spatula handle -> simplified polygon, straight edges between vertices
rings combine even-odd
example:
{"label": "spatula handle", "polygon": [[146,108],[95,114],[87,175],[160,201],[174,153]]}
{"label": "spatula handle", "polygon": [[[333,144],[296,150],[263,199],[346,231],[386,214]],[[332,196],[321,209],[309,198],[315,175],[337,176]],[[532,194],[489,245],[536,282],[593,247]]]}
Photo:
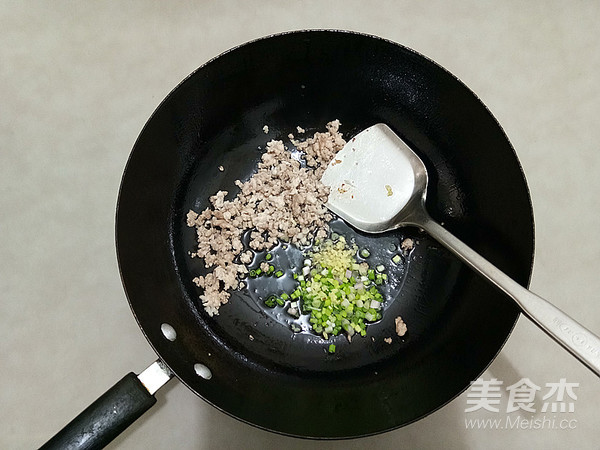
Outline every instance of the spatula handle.
{"label": "spatula handle", "polygon": [[521,308],[523,313],[551,337],[566,349],[597,375],[600,376],[600,338],[554,306],[542,298],[520,285],[452,234],[431,218],[425,217],[419,225],[440,243],[444,245],[464,262],[499,288],[515,301]]}

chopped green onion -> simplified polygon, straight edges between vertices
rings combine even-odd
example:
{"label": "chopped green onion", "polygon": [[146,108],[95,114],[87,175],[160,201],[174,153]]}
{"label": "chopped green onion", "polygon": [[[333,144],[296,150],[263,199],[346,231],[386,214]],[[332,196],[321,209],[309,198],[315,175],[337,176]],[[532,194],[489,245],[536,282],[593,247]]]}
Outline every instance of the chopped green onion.
{"label": "chopped green onion", "polygon": [[276,303],[280,306],[282,306],[286,303],[285,302],[282,298],[277,297],[276,299]]}
{"label": "chopped green onion", "polygon": [[256,270],[252,269],[249,272],[249,277],[251,278],[255,278],[257,275]]}
{"label": "chopped green onion", "polygon": [[272,259],[272,255],[271,253],[267,253],[265,257],[266,260],[269,261]]}
{"label": "chopped green onion", "polygon": [[275,306],[277,302],[277,298],[275,295],[271,295],[264,301],[265,305],[271,308],[275,307]]}
{"label": "chopped green onion", "polygon": [[278,278],[280,278],[283,274],[284,273],[280,270],[276,272],[275,275]]}
{"label": "chopped green onion", "polygon": [[363,258],[368,258],[370,255],[370,253],[368,249],[365,248],[360,251],[360,256]]}
{"label": "chopped green onion", "polygon": [[288,300],[289,299],[289,295],[288,294],[284,292],[285,293],[282,293],[280,297],[285,300]]}
{"label": "chopped green onion", "polygon": [[[310,314],[309,323],[313,331],[327,339],[344,331],[351,337],[355,332],[366,336],[366,322],[373,322],[381,318],[381,304],[384,298],[377,288],[384,283],[384,274],[374,270],[365,261],[359,264],[356,260],[358,249],[356,245],[348,245],[344,236],[338,236],[336,241],[328,239],[320,246],[318,251],[315,249],[307,254],[301,274],[293,274],[299,285],[290,295],[292,305],[299,303],[303,314]],[[300,313],[295,306],[289,306],[288,313]]]}
{"label": "chopped green onion", "polygon": [[330,344],[328,348],[328,352],[331,353],[335,353],[336,347],[336,345],[334,344]]}
{"label": "chopped green onion", "polygon": [[392,261],[396,264],[398,264],[401,260],[400,254],[399,256],[398,254],[396,255],[392,258]]}
{"label": "chopped green onion", "polygon": [[260,276],[262,272],[263,271],[259,268],[258,267],[255,271],[256,276]]}
{"label": "chopped green onion", "polygon": [[381,265],[376,266],[376,270],[381,273],[385,271],[385,266],[380,264]]}
{"label": "chopped green onion", "polygon": [[269,265],[268,272],[268,274],[272,274],[274,272],[275,268],[273,265]]}

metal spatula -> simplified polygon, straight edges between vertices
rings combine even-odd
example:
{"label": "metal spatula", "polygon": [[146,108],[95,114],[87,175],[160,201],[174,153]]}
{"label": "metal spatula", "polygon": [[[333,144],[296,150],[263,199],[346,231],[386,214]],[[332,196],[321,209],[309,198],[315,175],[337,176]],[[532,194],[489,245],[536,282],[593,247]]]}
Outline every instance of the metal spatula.
{"label": "metal spatula", "polygon": [[585,328],[548,302],[517,283],[449,232],[430,217],[425,208],[428,174],[422,160],[386,125],[380,123],[367,128],[351,139],[329,164],[322,177],[322,182],[331,188],[326,207],[358,229],[370,233],[378,233],[405,226],[416,226],[423,229],[477,272],[482,275],[504,292],[518,304],[526,316],[600,377],[600,338]]}

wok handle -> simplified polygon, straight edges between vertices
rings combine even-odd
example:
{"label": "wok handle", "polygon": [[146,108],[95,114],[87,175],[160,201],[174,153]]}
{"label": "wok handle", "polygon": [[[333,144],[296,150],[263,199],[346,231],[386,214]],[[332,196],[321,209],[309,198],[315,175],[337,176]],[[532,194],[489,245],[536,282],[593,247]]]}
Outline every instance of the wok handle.
{"label": "wok handle", "polygon": [[525,315],[556,341],[597,375],[600,376],[600,338],[560,310],[542,298],[520,285],[489,262],[432,219],[427,216],[418,224],[439,242],[445,246],[464,262],[499,288],[515,301],[521,308]]}
{"label": "wok handle", "polygon": [[[139,376],[132,372],[125,376],[76,417],[40,448],[44,450],[85,449],[102,449],[152,406],[157,402],[154,393],[156,389],[144,380],[142,375],[159,363],[164,366],[161,361],[157,361]],[[161,386],[173,376],[169,371],[163,379]]]}

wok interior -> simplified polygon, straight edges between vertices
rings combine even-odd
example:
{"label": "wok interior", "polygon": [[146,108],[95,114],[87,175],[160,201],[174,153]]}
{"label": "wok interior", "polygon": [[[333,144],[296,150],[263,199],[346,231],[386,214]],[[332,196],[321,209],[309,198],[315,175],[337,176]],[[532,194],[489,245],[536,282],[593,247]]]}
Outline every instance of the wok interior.
{"label": "wok interior", "polygon": [[[430,175],[427,208],[433,217],[519,282],[526,285],[531,271],[533,244],[533,221],[526,183],[514,152],[498,124],[479,100],[453,76],[425,58],[401,46],[377,38],[345,32],[313,31],[279,35],[241,46],[202,66],[167,97],[146,125],[135,145],[123,179],[117,216],[117,246],[122,277],[133,312],[153,348],[188,387],[221,410],[257,426],[290,435],[327,438],[361,436],[395,428],[422,417],[454,398],[488,366],[508,336],[519,314],[516,307],[419,230],[407,228],[380,235],[366,235],[337,222],[336,228],[362,245],[377,247],[383,242],[399,242],[407,236],[419,241],[414,251],[399,270],[400,287],[394,291],[381,322],[369,326],[366,338],[355,337],[350,345],[343,336],[335,338],[336,354],[325,354],[323,340],[307,333],[295,334],[245,291],[235,291],[218,316],[208,317],[198,301],[199,290],[190,280],[203,270],[201,262],[188,256],[195,247],[195,231],[184,224],[188,209],[199,211],[208,206],[208,197],[221,189],[237,194],[233,181],[251,177],[267,139],[283,139],[299,125],[310,133],[324,130],[326,122],[339,118],[346,139],[374,123],[384,122],[408,142],[423,160]],[[394,335],[393,319],[400,314],[408,325],[408,335],[387,345],[382,339]],[[172,324],[178,336],[172,343],[159,332],[162,323]],[[209,367],[213,375],[209,381],[198,376],[193,369],[197,362]]]}

